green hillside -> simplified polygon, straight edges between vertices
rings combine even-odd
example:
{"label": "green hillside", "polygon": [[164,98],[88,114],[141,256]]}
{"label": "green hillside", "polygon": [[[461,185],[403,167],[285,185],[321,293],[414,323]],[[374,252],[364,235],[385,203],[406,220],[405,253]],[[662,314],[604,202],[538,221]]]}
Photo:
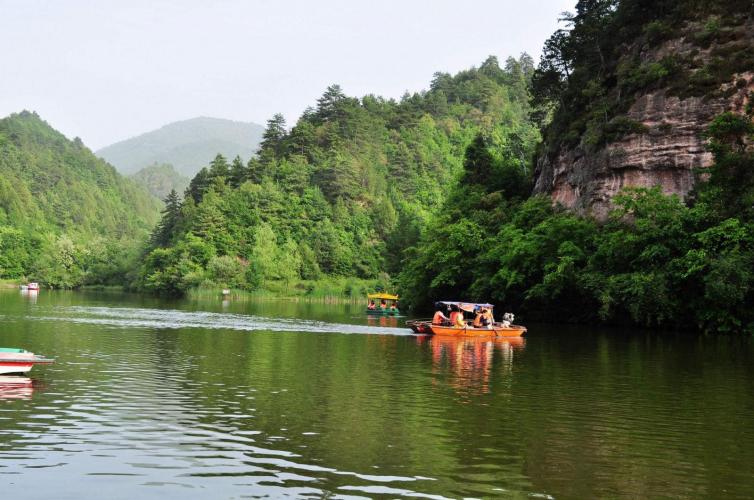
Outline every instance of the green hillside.
{"label": "green hillside", "polygon": [[199,117],[172,123],[160,128],[97,150],[96,154],[115,166],[121,173],[130,174],[153,164],[170,164],[182,175],[191,177],[218,153],[230,158],[240,155],[245,158],[249,157],[257,150],[264,128],[257,124],[205,117]]}
{"label": "green hillside", "polygon": [[[521,182],[510,182],[510,164],[497,158],[499,148],[482,138],[467,150],[463,179],[413,249],[400,277],[405,302],[427,308],[433,298],[448,297],[492,301],[520,314],[525,321],[632,324],[644,327],[695,328],[713,332],[754,332],[754,146],[754,93],[749,93],[748,104],[734,102],[731,86],[717,87],[728,78],[739,88],[751,84],[743,78],[731,78],[751,56],[752,30],[746,2],[707,1],[581,0],[569,20],[571,30],[559,30],[547,41],[545,53],[533,80],[538,116],[554,113],[554,119],[545,129],[545,145],[539,154],[548,155],[552,147],[583,135],[612,133],[603,125],[634,100],[641,84],[688,96],[690,101],[676,100],[678,108],[687,110],[701,99],[728,95],[730,108],[740,112],[722,112],[729,106],[720,106],[714,115],[696,118],[706,125],[707,146],[715,162],[699,172],[698,179],[686,202],[676,195],[664,195],[660,187],[623,189],[612,200],[614,208],[605,221],[580,216],[553,205],[550,196],[525,197]],[[712,61],[686,78],[680,66],[675,79],[659,65],[613,67],[613,62],[630,47],[646,47],[654,40],[669,40],[675,46],[698,44],[696,52],[719,41],[727,43],[726,59],[712,50]]]}
{"label": "green hillside", "polygon": [[289,283],[329,276],[373,278],[399,272],[405,250],[415,243],[433,214],[456,188],[465,149],[479,133],[485,135],[501,157],[510,158],[520,172],[525,172],[539,134],[527,118],[529,107],[528,81],[534,70],[533,60],[525,55],[518,60],[508,59],[503,69],[492,56],[479,67],[456,74],[436,73],[428,91],[406,95],[398,102],[370,95],[360,98],[346,96],[336,84],[328,88],[313,108],[308,109],[289,131],[280,114],[269,120],[258,156],[245,163],[238,160],[230,163],[221,155],[193,178],[185,199],[173,198],[153,239],[153,247],[142,268],[138,285],[144,289],[176,294],[203,283],[257,289],[275,281]]}
{"label": "green hillside", "polygon": [[35,113],[25,111],[0,120],[0,277],[14,279],[26,277],[57,286],[75,286],[86,283],[123,281],[125,255],[136,250],[158,218],[159,202],[139,186],[117,173],[114,168],[96,157],[78,138],[71,141],[52,128]]}
{"label": "green hillside", "polygon": [[137,183],[147,188],[150,193],[158,199],[163,200],[173,190],[178,192],[182,192],[188,187],[190,179],[176,172],[172,165],[168,164],[152,164],[129,176],[133,180]]}

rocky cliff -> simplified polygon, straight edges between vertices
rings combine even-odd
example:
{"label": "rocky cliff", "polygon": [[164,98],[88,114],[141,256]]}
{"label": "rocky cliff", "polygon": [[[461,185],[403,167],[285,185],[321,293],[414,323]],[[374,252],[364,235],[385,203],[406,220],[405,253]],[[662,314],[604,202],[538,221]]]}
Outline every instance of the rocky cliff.
{"label": "rocky cliff", "polygon": [[612,74],[604,78],[604,86],[595,99],[611,103],[611,116],[600,116],[591,109],[592,117],[571,141],[552,138],[548,148],[539,155],[535,173],[535,193],[550,193],[554,202],[576,211],[604,219],[610,210],[612,197],[623,188],[661,186],[665,193],[686,197],[693,188],[700,167],[709,166],[712,158],[706,147],[705,130],[714,117],[724,111],[743,112],[754,94],[754,25],[750,17],[742,15],[722,21],[713,16],[702,21],[687,22],[671,38],[653,42],[650,33],[623,47]]}

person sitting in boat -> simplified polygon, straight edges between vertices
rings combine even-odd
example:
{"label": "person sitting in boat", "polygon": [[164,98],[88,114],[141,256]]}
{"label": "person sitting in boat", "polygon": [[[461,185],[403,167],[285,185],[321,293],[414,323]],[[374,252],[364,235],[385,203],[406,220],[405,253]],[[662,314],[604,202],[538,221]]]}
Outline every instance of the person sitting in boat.
{"label": "person sitting in boat", "polygon": [[381,302],[380,307],[381,310],[386,310],[387,308],[387,304],[386,300],[383,299]]}
{"label": "person sitting in boat", "polygon": [[397,310],[395,303],[391,303],[390,308],[389,308],[391,312],[396,312]]}
{"label": "person sitting in boat", "polygon": [[374,301],[372,300],[371,300],[368,305],[367,309],[370,310],[374,310],[376,309],[376,305]]}
{"label": "person sitting in boat", "polygon": [[442,325],[449,321],[449,318],[444,315],[442,311],[438,307],[438,309],[435,313],[432,320],[432,324],[437,325]]}
{"label": "person sitting in boat", "polygon": [[453,305],[451,309],[450,320],[451,325],[457,327],[462,327],[460,328],[466,327],[466,325],[463,314],[460,310],[457,305]]}
{"label": "person sitting in boat", "polygon": [[477,309],[475,317],[473,321],[472,326],[475,328],[482,328],[486,326],[485,321],[486,323],[485,314],[484,316],[485,310],[482,308],[478,308],[480,309]]}
{"label": "person sitting in boat", "polygon": [[487,308],[486,308],[484,312],[485,321],[485,325],[489,327],[493,326],[495,321],[494,322],[494,317],[491,309]]}
{"label": "person sitting in boat", "polygon": [[489,328],[492,324],[491,313],[489,309],[485,308],[479,308],[476,313],[472,326],[476,328]]}

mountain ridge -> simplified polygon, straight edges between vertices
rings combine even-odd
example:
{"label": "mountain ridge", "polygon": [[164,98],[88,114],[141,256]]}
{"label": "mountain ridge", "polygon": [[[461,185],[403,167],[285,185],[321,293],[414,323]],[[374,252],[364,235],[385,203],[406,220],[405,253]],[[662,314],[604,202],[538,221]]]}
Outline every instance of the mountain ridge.
{"label": "mountain ridge", "polygon": [[94,155],[77,137],[71,141],[33,112],[23,111],[0,119],[0,278],[15,279],[30,277],[51,286],[68,288],[85,284],[122,283],[129,264],[128,259],[137,252],[159,215],[159,201],[150,195],[145,188],[119,174],[113,167]]}
{"label": "mountain ridge", "polygon": [[254,154],[260,142],[264,129],[260,124],[203,116],[169,123],[161,127],[115,143],[97,150],[96,154],[115,166],[120,172],[127,175],[135,173],[143,168],[156,163],[173,165],[177,172],[186,176],[192,176],[219,153],[231,158],[237,155],[247,159]]}

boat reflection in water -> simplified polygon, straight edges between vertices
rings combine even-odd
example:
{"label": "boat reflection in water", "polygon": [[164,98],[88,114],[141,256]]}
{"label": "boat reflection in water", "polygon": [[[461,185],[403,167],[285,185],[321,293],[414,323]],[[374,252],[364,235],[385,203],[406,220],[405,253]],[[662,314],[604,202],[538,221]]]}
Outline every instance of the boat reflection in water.
{"label": "boat reflection in water", "polygon": [[522,337],[500,338],[485,338],[441,336],[436,335],[431,337],[418,337],[417,342],[428,342],[431,350],[433,363],[433,374],[448,373],[452,375],[451,385],[455,388],[469,390],[476,393],[490,393],[490,380],[493,368],[497,365],[504,375],[512,371],[514,357],[525,348],[526,340]]}
{"label": "boat reflection in water", "polygon": [[39,295],[39,291],[38,289],[34,289],[22,288],[20,291],[21,295],[27,298],[32,304],[36,304]]}
{"label": "boat reflection in water", "polygon": [[386,327],[399,328],[399,319],[394,316],[369,315],[367,318],[367,324],[370,326],[375,326]]}
{"label": "boat reflection in water", "polygon": [[17,376],[0,376],[0,400],[5,399],[30,399],[34,391],[33,380],[27,377]]}

